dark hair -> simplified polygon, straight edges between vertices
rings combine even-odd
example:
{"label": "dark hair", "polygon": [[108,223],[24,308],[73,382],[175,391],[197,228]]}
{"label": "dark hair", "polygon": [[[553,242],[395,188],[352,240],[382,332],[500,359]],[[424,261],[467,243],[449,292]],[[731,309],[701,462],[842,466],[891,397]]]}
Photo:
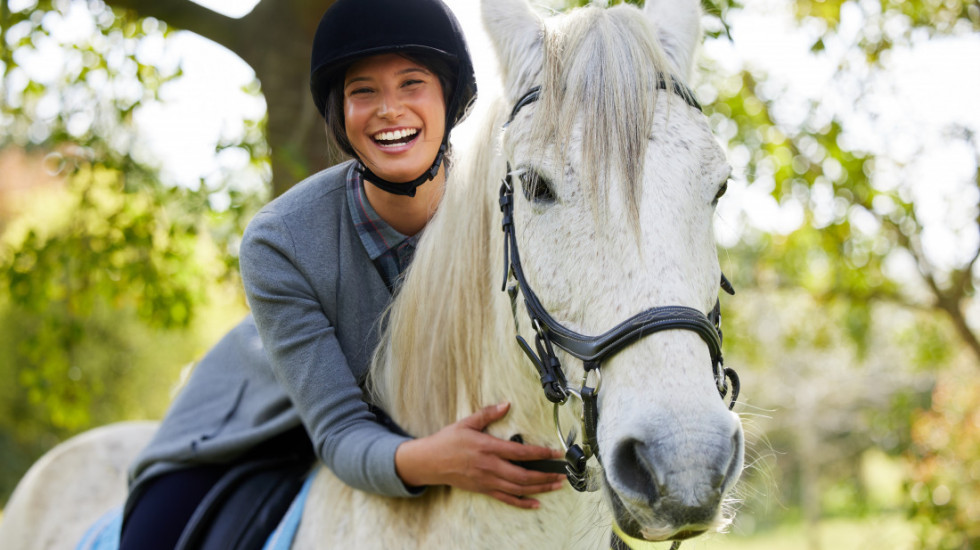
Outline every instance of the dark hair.
{"label": "dark hair", "polygon": [[[337,78],[329,90],[327,97],[325,113],[325,122],[330,142],[337,150],[350,157],[357,156],[347,137],[344,116],[344,97],[343,92],[344,78]],[[438,78],[443,90],[444,105],[447,109],[453,94],[453,88],[456,78],[457,71],[446,58],[437,54],[419,51],[412,52],[400,52],[396,54],[423,66],[430,71]],[[348,65],[337,73],[343,76],[351,65]],[[444,130],[447,134],[452,130],[448,125]]]}

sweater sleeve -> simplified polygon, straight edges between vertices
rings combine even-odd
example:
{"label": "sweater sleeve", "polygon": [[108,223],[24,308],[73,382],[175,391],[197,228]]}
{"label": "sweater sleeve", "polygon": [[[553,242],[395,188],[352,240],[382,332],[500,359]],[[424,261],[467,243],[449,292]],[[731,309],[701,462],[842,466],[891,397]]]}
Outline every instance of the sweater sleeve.
{"label": "sweater sleeve", "polygon": [[270,212],[258,214],[245,231],[240,254],[241,270],[246,294],[275,375],[296,407],[320,458],[337,477],[352,487],[386,496],[415,496],[419,491],[410,491],[396,474],[394,457],[397,447],[409,438],[395,434],[380,424],[365,402],[361,390],[336,337],[335,322],[328,318],[297,258],[296,243],[280,213]]}

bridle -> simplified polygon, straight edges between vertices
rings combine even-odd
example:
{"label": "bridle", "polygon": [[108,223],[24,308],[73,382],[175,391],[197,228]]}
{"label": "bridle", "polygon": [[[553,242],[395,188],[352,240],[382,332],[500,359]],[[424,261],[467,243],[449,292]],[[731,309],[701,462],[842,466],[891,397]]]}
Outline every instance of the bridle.
{"label": "bridle", "polygon": [[[650,308],[628,319],[601,335],[589,336],[578,333],[561,324],[548,313],[528,283],[521,264],[513,218],[513,183],[509,162],[500,190],[499,202],[503,217],[505,273],[503,287],[509,294],[516,324],[517,292],[523,295],[526,312],[535,331],[534,348],[520,335],[516,336],[517,341],[538,372],[546,398],[554,404],[554,418],[559,439],[566,452],[564,466],[570,483],[577,491],[596,490],[599,484],[588,484],[587,461],[594,456],[600,461],[597,442],[598,398],[601,385],[601,365],[618,352],[641,338],[666,330],[688,330],[694,332],[708,345],[716,387],[723,400],[727,396],[729,379],[732,393],[729,409],[734,407],[740,388],[737,372],[723,365],[720,302],[707,314],[686,306],[665,306]],[[575,443],[573,433],[565,440],[559,420],[559,409],[573,397],[582,401],[584,442],[580,445]],[[579,390],[570,387],[555,351],[556,347],[583,362],[584,374]],[[510,124],[522,108],[538,100],[541,92],[540,87],[534,87],[517,101],[505,126]],[[701,110],[691,91],[673,79],[670,90],[682,97],[692,107]],[[720,285],[727,292],[734,295],[734,289],[722,273]],[[659,89],[669,89],[666,79],[660,76]],[[516,284],[506,286],[512,276]]]}

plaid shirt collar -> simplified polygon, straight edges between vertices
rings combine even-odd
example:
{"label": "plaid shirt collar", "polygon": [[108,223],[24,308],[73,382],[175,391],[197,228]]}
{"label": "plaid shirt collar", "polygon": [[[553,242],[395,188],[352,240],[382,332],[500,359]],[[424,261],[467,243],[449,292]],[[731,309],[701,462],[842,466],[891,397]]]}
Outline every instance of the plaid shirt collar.
{"label": "plaid shirt collar", "polygon": [[405,236],[393,228],[376,213],[365,195],[363,178],[352,163],[347,175],[346,188],[349,209],[359,237],[369,256],[378,268],[389,287],[393,288],[394,284],[411,261],[421,232],[411,237]]}

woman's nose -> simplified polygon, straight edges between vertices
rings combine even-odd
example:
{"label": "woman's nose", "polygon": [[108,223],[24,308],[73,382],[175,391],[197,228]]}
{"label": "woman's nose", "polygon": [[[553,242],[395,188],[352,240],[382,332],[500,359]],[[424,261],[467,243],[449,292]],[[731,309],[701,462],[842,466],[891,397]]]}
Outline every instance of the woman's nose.
{"label": "woman's nose", "polygon": [[382,118],[389,118],[389,119],[398,117],[402,111],[402,104],[395,93],[383,93],[380,104],[378,107],[377,115]]}

